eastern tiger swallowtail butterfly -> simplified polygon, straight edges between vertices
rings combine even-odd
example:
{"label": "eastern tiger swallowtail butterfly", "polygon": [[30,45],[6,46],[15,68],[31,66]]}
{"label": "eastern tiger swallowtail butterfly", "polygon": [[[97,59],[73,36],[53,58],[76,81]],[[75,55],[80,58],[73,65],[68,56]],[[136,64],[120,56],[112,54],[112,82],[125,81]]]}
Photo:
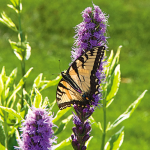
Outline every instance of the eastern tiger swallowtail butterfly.
{"label": "eastern tiger swallowtail butterfly", "polygon": [[88,51],[83,54],[74,61],[71,65],[66,72],[61,72],[62,76],[62,78],[59,83],[57,89],[56,95],[56,99],[59,109],[63,109],[72,105],[70,104],[77,104],[78,106],[85,107],[88,103],[90,106],[93,100],[94,102],[93,94],[97,95],[99,92],[98,93],[99,83],[98,85],[99,80],[96,76],[97,69],[99,68],[100,64],[104,54],[105,47],[103,46],[97,46],[99,47],[95,47]]}

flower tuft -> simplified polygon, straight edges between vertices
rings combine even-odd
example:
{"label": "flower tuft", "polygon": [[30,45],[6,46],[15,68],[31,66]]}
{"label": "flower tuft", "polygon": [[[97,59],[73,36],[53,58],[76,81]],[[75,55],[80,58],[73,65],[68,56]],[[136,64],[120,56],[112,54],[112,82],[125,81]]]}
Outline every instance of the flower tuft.
{"label": "flower tuft", "polygon": [[54,132],[52,129],[52,128],[54,125],[52,122],[52,116],[49,116],[47,111],[41,108],[36,108],[32,107],[32,110],[29,110],[29,112],[26,117],[26,120],[22,123],[22,127],[21,129],[22,133],[21,138],[18,142],[19,147],[15,147],[15,149],[28,150],[51,150],[52,148],[52,144],[55,143],[56,143],[56,136],[54,136]]}
{"label": "flower tuft", "polygon": [[105,16],[107,15],[103,13],[99,7],[93,4],[94,8],[94,10],[93,11],[91,7],[88,7],[82,12],[83,22],[82,22],[75,27],[75,29],[76,35],[74,36],[75,40],[74,46],[73,46],[72,50],[71,54],[72,52],[71,58],[72,56],[72,61],[76,60],[77,58],[85,52],[91,49],[96,46],[102,46],[102,45],[106,47],[107,49],[107,44],[106,46],[107,41],[107,37],[104,35],[106,34],[107,22],[108,16]]}

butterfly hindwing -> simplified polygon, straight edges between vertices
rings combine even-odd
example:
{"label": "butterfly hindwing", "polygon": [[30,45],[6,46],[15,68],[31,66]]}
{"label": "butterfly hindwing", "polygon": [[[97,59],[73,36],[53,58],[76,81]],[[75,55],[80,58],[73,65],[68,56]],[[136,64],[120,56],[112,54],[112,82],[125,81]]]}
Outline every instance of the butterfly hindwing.
{"label": "butterfly hindwing", "polygon": [[57,96],[56,94],[57,99],[57,103],[60,109],[64,109],[64,108],[72,106],[70,105],[76,103],[79,104],[81,101],[82,103],[82,98],[81,94],[76,91],[75,89],[70,86],[70,84],[69,84],[64,80],[63,79],[59,82],[57,90]]}
{"label": "butterfly hindwing", "polygon": [[63,78],[62,79],[59,83],[58,85],[56,97],[57,103],[60,109],[65,109],[63,108],[68,107],[75,103],[76,104],[83,107],[87,104],[90,104],[92,100],[93,101],[94,101],[93,94],[98,94],[98,90],[99,86],[98,82],[99,82],[98,78],[96,76],[97,69],[98,69],[101,63],[102,58],[104,54],[105,47],[103,46],[100,47],[98,46],[86,52],[73,62],[71,66],[68,68],[67,72],[62,74]]}

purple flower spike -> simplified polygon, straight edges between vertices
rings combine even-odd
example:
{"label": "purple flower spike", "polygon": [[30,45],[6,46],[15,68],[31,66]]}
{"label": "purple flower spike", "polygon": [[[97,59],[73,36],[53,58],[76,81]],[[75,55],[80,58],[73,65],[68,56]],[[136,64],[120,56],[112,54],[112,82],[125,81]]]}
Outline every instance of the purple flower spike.
{"label": "purple flower spike", "polygon": [[88,119],[93,112],[95,110],[92,108],[93,111],[92,112],[90,106],[88,110],[88,108],[77,107],[79,106],[75,105],[74,104],[74,108],[77,114],[76,116],[73,112],[74,115],[73,120],[73,121],[75,125],[76,126],[72,128],[73,132],[74,132],[74,136],[72,135],[71,134],[72,141],[72,145],[75,150],[77,150],[86,149],[85,142],[89,139],[90,135],[89,136],[91,129],[91,127],[87,119]]}
{"label": "purple flower spike", "polygon": [[[84,53],[96,46],[105,46],[105,48],[107,48],[107,44],[106,46],[107,41],[107,37],[105,36],[106,32],[107,24],[107,19],[108,17],[103,13],[99,7],[93,4],[94,8],[94,10],[93,11],[91,7],[87,7],[82,13],[83,21],[75,27],[75,29],[76,35],[74,36],[75,40],[75,42],[71,53],[72,61],[76,60],[79,57]],[[75,150],[86,150],[85,142],[90,138],[91,125],[88,121],[88,119],[93,113],[96,107],[100,104],[100,100],[102,99],[102,92],[101,85],[98,90],[99,90],[99,94],[95,95],[93,95],[94,101],[95,102],[92,102],[93,107],[92,108],[89,104],[84,108],[78,106],[74,104],[74,108],[76,113],[76,115],[73,113],[74,114],[73,121],[75,125],[73,128],[74,135],[71,135],[72,141],[72,145],[74,149]],[[103,84],[105,81],[104,66],[106,62],[102,60],[99,68],[96,73],[96,75],[99,80],[99,84]]]}
{"label": "purple flower spike", "polygon": [[26,150],[51,150],[52,148],[52,144],[55,143],[56,143],[56,136],[54,136],[54,132],[53,132],[52,128],[54,125],[52,122],[52,116],[49,116],[47,111],[41,108],[36,108],[32,107],[32,112],[30,109],[28,114],[27,114],[25,122],[22,123],[22,127],[21,129],[22,133],[21,138],[18,142],[19,147],[15,147],[15,149]]}

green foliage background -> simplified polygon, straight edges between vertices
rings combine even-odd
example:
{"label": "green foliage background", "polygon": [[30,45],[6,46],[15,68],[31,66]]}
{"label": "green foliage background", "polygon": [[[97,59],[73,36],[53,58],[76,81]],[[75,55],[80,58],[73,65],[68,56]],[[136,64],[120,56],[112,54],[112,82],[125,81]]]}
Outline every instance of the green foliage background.
{"label": "green foliage background", "polygon": [[[108,25],[109,23],[107,35],[109,37],[108,42],[109,51],[114,48],[115,52],[119,45],[123,46],[120,59],[122,78],[122,82],[119,90],[114,102],[108,109],[107,120],[113,122],[120,114],[124,112],[129,105],[146,89],[149,89],[143,100],[130,119],[124,122],[125,128],[125,137],[124,142],[121,148],[123,150],[135,150],[139,149],[144,150],[148,150],[150,146],[150,137],[149,135],[150,131],[149,127],[150,123],[150,102],[149,98],[150,84],[150,49],[150,30],[149,26],[150,18],[149,16],[150,12],[150,0],[114,0],[116,1],[108,0],[93,0],[93,3],[97,5],[107,14],[109,14]],[[74,27],[82,21],[81,12],[87,7],[92,6],[92,0],[52,0],[48,1],[38,0],[23,0],[22,25],[24,31],[28,36],[28,40],[32,48],[30,58],[26,63],[26,71],[31,67],[35,68],[27,81],[28,90],[30,88],[35,78],[39,73],[43,73],[48,80],[53,79],[60,73],[59,64],[59,59],[61,71],[67,69],[70,62],[71,62],[70,55],[71,48],[74,42],[73,35],[74,37]],[[9,44],[8,39],[15,41],[17,41],[17,35],[12,31],[2,24],[0,24],[0,71],[5,65],[8,76],[12,70],[16,67],[18,68],[18,81],[21,77],[21,65],[19,61],[13,53]],[[14,22],[18,22],[17,17],[11,9],[7,7],[9,0],[0,0],[0,12],[5,11],[8,16],[12,18]],[[90,133],[94,136],[89,146],[89,150],[94,145],[94,149],[99,149],[101,145],[97,145],[101,142],[101,133],[94,130]],[[48,96],[51,102],[55,99],[56,87],[50,88],[42,93],[44,97]],[[66,133],[61,135],[62,139],[58,139],[58,143],[63,139],[67,138],[71,133],[72,122],[67,127]],[[102,110],[99,115],[97,111],[93,114],[97,121],[102,120]],[[121,124],[118,128],[108,133],[108,137],[120,129],[123,124]],[[56,106],[55,111],[59,110]]]}

